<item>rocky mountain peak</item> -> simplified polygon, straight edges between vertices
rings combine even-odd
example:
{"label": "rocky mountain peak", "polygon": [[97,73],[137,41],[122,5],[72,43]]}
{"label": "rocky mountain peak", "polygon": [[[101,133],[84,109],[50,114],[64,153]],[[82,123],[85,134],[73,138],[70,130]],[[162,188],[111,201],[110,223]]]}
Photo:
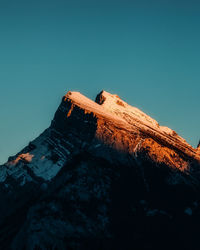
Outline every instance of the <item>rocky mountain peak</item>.
{"label": "rocky mountain peak", "polygon": [[[91,100],[80,93],[69,91],[63,98],[55,114],[51,124],[46,130],[16,155],[9,158],[8,162],[0,167],[0,241],[1,249],[69,249],[76,250],[109,249],[163,249],[163,241],[167,249],[174,245],[176,249],[197,249],[190,245],[199,243],[199,235],[194,225],[199,228],[200,202],[199,198],[200,186],[200,155],[198,150],[192,147],[174,131],[167,127],[160,126],[158,122],[137,108],[130,105],[115,95],[102,91],[98,94],[95,101]],[[183,227],[183,221],[188,225],[189,231]]]}
{"label": "rocky mountain peak", "polygon": [[[87,114],[85,118],[82,115],[82,122],[90,113],[100,122],[102,119],[110,124],[116,125],[126,131],[127,135],[132,131],[138,134],[141,138],[145,137],[150,138],[157,142],[159,141],[159,144],[166,145],[171,149],[175,149],[181,151],[186,154],[190,157],[194,157],[198,160],[200,159],[196,149],[192,148],[188,143],[173,130],[169,128],[164,126],[160,126],[158,122],[137,108],[130,105],[124,101],[117,95],[109,93],[103,90],[97,96],[95,102],[84,96],[78,92],[69,92],[65,95],[61,104],[58,110],[66,110],[68,118],[73,112],[75,114],[78,110],[78,116],[81,109],[84,114]],[[83,125],[86,129],[87,124]]]}

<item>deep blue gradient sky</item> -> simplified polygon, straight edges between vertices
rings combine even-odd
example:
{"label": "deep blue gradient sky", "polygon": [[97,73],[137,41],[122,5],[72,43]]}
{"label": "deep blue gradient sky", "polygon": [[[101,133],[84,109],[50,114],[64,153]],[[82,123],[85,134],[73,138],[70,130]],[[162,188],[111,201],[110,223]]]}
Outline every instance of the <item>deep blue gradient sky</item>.
{"label": "deep blue gradient sky", "polygon": [[168,126],[175,130],[195,147],[200,137],[200,116],[199,112],[200,100],[200,1],[150,0],[127,1],[123,0],[70,0],[47,0],[24,1],[12,0],[0,0],[0,163],[6,162],[8,156],[15,154],[31,140],[40,134],[50,123],[63,95],[69,90],[78,90],[92,99],[102,89],[118,94],[130,104],[139,108],[157,120],[160,124]]}

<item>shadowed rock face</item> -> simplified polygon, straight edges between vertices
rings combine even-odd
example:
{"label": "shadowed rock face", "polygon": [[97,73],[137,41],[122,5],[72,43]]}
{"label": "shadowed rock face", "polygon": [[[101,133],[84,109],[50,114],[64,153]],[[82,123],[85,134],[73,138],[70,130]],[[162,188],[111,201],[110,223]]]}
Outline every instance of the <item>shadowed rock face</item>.
{"label": "shadowed rock face", "polygon": [[200,218],[199,181],[199,150],[193,148],[173,130],[161,126],[154,120],[136,108],[132,107],[115,95],[103,91],[96,97],[96,103],[76,92],[69,92],[64,96],[60,105],[49,128],[14,157],[10,157],[7,163],[0,167],[0,245],[2,249],[110,249],[200,249],[200,244],[198,239]]}

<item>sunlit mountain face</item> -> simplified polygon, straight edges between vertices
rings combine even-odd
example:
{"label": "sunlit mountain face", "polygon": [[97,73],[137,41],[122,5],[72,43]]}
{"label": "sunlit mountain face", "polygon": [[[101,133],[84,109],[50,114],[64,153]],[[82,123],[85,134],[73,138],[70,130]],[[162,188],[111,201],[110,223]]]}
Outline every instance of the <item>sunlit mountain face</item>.
{"label": "sunlit mountain face", "polygon": [[89,99],[78,92],[69,92],[63,97],[50,126],[39,136],[15,156],[9,158],[8,162],[0,167],[0,245],[2,249],[78,249],[82,250],[107,249],[200,249],[199,233],[200,215],[200,151],[190,145],[174,131],[169,128],[163,126],[140,110],[127,104],[116,95],[103,91],[97,95],[95,102]]}

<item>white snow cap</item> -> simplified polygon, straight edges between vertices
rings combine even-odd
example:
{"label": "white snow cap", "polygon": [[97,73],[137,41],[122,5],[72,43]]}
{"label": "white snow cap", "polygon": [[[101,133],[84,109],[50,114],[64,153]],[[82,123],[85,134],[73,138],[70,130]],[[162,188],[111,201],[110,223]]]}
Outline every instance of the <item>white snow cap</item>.
{"label": "white snow cap", "polygon": [[178,136],[179,138],[180,139],[185,141],[184,139],[177,135],[175,131],[169,128],[164,126],[160,126],[158,122],[137,108],[132,106],[125,102],[125,101],[121,100],[119,96],[114,94],[111,94],[103,90],[104,91],[101,91],[99,95],[97,95],[96,101],[104,107],[104,108],[112,113],[114,113],[119,116],[123,117],[124,119],[130,123],[137,122],[137,121],[147,126],[152,127],[162,133],[164,133],[173,136]]}
{"label": "white snow cap", "polygon": [[95,102],[78,92],[72,92],[70,91],[65,95],[64,100],[69,99],[75,104],[87,111],[92,112],[97,114],[119,122],[123,122],[124,125],[131,126],[135,125],[140,128],[144,130],[151,130],[155,133],[173,138],[191,147],[188,143],[173,130],[169,128],[164,126],[160,126],[158,122],[143,112],[139,109],[130,105],[124,101],[120,99],[118,95],[109,93],[103,90],[98,94],[96,98],[96,102]]}
{"label": "white snow cap", "polygon": [[151,126],[159,127],[159,125],[157,121],[153,119],[137,108],[135,107],[133,107],[126,103],[125,101],[121,100],[119,96],[115,94],[111,94],[105,91],[103,91],[98,95],[100,95],[103,100],[104,100],[102,104],[101,104],[103,107],[111,112],[121,116],[125,115],[125,114],[135,118]]}

